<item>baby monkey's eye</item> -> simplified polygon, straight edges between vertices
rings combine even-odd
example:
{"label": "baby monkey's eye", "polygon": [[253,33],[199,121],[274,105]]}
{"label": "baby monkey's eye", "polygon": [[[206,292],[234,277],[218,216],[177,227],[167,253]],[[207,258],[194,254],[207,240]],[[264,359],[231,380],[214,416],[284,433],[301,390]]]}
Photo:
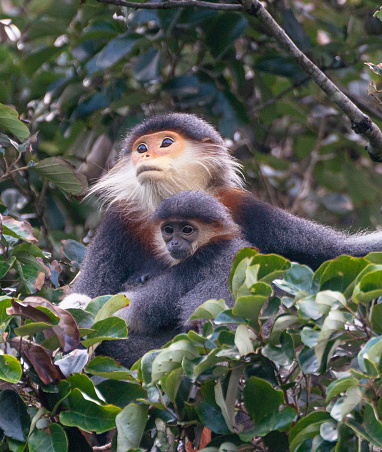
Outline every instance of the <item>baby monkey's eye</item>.
{"label": "baby monkey's eye", "polygon": [[168,138],[164,138],[162,142],[160,147],[162,148],[169,147],[174,141],[173,139],[166,137]]}
{"label": "baby monkey's eye", "polygon": [[173,234],[174,231],[172,227],[167,225],[167,226],[164,227],[163,230],[166,234]]}
{"label": "baby monkey's eye", "polygon": [[148,148],[147,148],[146,144],[142,143],[137,146],[137,151],[138,153],[142,153],[147,152]]}
{"label": "baby monkey's eye", "polygon": [[192,226],[188,225],[187,225],[183,227],[182,231],[183,233],[189,235],[187,234],[191,234],[194,231]]}

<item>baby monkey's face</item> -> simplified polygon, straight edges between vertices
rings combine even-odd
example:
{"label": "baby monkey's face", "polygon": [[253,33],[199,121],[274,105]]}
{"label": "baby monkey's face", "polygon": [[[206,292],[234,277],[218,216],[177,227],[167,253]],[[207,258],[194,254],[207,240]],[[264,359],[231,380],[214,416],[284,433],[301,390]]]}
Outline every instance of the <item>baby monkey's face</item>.
{"label": "baby monkey's face", "polygon": [[199,229],[195,223],[188,221],[166,221],[161,226],[161,231],[163,239],[166,244],[167,249],[172,258],[179,260],[183,260],[190,256],[197,248],[197,239],[199,235]]}

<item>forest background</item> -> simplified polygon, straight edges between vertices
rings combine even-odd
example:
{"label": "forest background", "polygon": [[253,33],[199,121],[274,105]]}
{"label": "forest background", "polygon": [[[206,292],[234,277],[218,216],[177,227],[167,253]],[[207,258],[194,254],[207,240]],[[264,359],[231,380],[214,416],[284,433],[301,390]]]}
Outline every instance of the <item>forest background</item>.
{"label": "forest background", "polygon": [[[292,297],[282,302],[290,311],[266,342],[257,325],[276,312],[258,312],[255,320],[241,311],[242,322],[257,336],[227,332],[217,342],[224,351],[231,345],[236,352],[224,355],[229,365],[222,370],[207,352],[212,342],[199,349],[201,338],[179,338],[184,352],[178,366],[169,372],[177,390],[171,393],[163,375],[155,374],[151,363],[139,368],[141,393],[133,376],[105,361],[86,366],[88,360],[68,364],[67,375],[79,371],[67,381],[54,351],[59,345],[65,352],[77,347],[65,342],[59,324],[75,343],[80,330],[84,346],[91,347],[109,334],[92,323],[106,321],[98,306],[86,321],[74,312],[76,323],[48,304],[41,309],[41,299],[34,298],[28,306],[41,311],[51,319],[26,312],[17,301],[33,294],[55,303],[63,296],[63,287],[72,280],[101,216],[95,199],[82,200],[87,187],[116,162],[119,143],[126,130],[151,114],[172,111],[193,112],[207,119],[225,136],[234,156],[243,163],[248,189],[264,200],[299,215],[355,231],[365,228],[381,228],[382,164],[373,162],[364,148],[366,140],[354,132],[348,118],[281,47],[261,21],[243,11],[216,10],[194,6],[170,9],[132,9],[105,1],[0,0],[0,129],[1,253],[0,257],[2,341],[8,343],[0,360],[0,378],[4,381],[0,398],[1,412],[14,414],[12,423],[0,413],[1,450],[39,450],[49,442],[51,450],[66,450],[80,441],[76,428],[89,433],[83,450],[100,447],[94,434],[113,429],[117,416],[139,412],[134,436],[121,425],[111,447],[119,451],[155,445],[166,451],[185,446],[190,438],[197,446],[204,426],[215,433],[214,449],[325,450],[367,450],[382,447],[382,416],[380,351],[375,351],[370,366],[360,349],[378,345],[382,330],[377,299],[382,259],[340,261],[324,276],[274,258],[256,282],[264,300],[269,298],[270,276],[282,278]],[[373,14],[381,7],[374,1],[290,1],[267,2],[266,8],[296,44],[380,128],[382,124],[381,96],[382,22]],[[301,289],[308,298],[323,289],[338,293],[324,299],[331,308],[318,314],[309,303],[301,305]],[[328,373],[336,358],[341,366],[359,363],[359,373],[350,377]],[[241,381],[244,372],[253,389],[228,400],[228,389]],[[345,307],[349,313],[335,327],[324,324],[328,315]],[[267,395],[270,408],[259,414],[256,391]],[[366,267],[375,272],[372,289],[361,281]],[[197,381],[201,392],[195,402],[186,390]],[[354,320],[361,336],[342,336]],[[111,387],[121,385],[128,397],[118,401]],[[249,284],[238,262],[235,283]],[[122,325],[105,323],[103,329],[120,328],[113,338],[126,334]],[[350,275],[342,285],[332,281],[340,271]],[[336,355],[335,351],[350,340],[357,345]],[[205,359],[205,368],[196,370],[188,362]],[[90,396],[96,421],[86,418]],[[46,330],[53,331],[56,342],[47,343]],[[106,382],[90,381],[88,374],[104,377]],[[204,341],[219,334],[206,328]],[[211,424],[209,410],[216,409],[216,422]],[[317,395],[312,397],[312,380],[316,379]],[[101,384],[103,399],[93,388]],[[23,354],[30,367],[15,357]],[[235,297],[239,291],[230,277]],[[217,390],[216,375],[223,380]],[[17,347],[12,339],[23,338]],[[256,366],[268,368],[265,375]],[[291,372],[282,375],[283,366]]]}

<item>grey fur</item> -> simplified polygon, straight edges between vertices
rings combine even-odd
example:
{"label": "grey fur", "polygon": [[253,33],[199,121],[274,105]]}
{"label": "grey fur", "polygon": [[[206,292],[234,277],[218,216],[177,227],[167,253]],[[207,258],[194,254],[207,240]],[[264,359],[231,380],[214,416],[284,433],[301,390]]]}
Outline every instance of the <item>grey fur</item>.
{"label": "grey fur", "polygon": [[[168,269],[158,276],[150,279],[140,288],[129,289],[125,293],[130,300],[130,305],[118,311],[116,315],[126,320],[129,328],[129,334],[127,340],[102,344],[102,352],[116,359],[128,368],[142,355],[153,348],[163,345],[178,332],[187,330],[186,322],[196,308],[209,299],[224,299],[229,306],[233,306],[233,301],[228,286],[228,277],[233,259],[237,252],[244,247],[251,247],[249,243],[237,236],[229,240],[215,241],[216,237],[211,237],[211,242],[196,250],[194,254],[178,264]],[[197,222],[202,218],[205,223],[215,217],[221,226],[227,225],[227,232],[231,233],[230,225],[234,222],[229,215],[228,210],[214,198],[202,192],[183,192],[162,201],[154,217],[171,221],[172,217],[182,220],[182,213],[185,206],[187,207],[187,218]],[[199,227],[203,229],[203,223],[198,223]],[[210,218],[207,212],[211,212]],[[183,203],[178,202],[183,199]]]}

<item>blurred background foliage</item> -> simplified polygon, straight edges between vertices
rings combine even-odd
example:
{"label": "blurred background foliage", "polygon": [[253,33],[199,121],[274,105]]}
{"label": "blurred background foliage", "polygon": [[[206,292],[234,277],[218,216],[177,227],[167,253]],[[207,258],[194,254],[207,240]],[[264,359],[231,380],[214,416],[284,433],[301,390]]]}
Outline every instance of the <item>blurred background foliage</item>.
{"label": "blurred background foliage", "polygon": [[[167,10],[132,10],[89,0],[80,3],[76,0],[0,0],[0,54],[1,68],[0,103],[14,107],[31,130],[32,139],[22,147],[16,137],[1,135],[0,170],[5,177],[0,178],[2,210],[19,220],[28,220],[38,231],[38,237],[49,251],[57,252],[66,238],[88,242],[100,218],[96,205],[92,200],[81,201],[81,191],[85,186],[84,179],[78,180],[78,190],[69,190],[41,172],[17,169],[41,164],[43,159],[62,157],[73,165],[92,182],[116,161],[119,141],[127,129],[151,114],[172,111],[193,112],[212,122],[226,139],[235,156],[243,163],[248,187],[260,198],[300,215],[354,229],[379,227],[382,195],[381,179],[382,165],[371,162],[363,148],[365,142],[352,132],[349,122],[320,89],[316,87],[259,24],[256,19],[243,14],[194,8]],[[381,127],[382,113],[379,98],[380,77],[369,69],[365,62],[377,64],[382,61],[382,22],[372,16],[378,6],[374,0],[276,1],[267,3],[268,9],[298,46],[367,114]],[[367,95],[370,82],[376,83],[372,95]],[[13,172],[7,175],[10,164]]]}

